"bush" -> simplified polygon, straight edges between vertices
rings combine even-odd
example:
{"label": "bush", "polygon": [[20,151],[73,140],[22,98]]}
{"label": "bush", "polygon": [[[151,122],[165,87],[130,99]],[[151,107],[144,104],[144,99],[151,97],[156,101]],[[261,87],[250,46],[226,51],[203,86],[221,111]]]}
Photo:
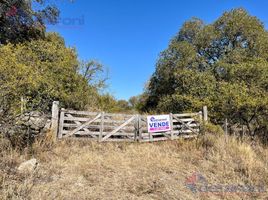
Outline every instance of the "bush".
{"label": "bush", "polygon": [[268,71],[268,64],[267,60],[268,56],[268,33],[265,29],[263,23],[243,9],[234,9],[224,13],[221,17],[211,24],[206,24],[199,19],[195,18],[184,23],[178,33],[171,41],[167,49],[161,53],[154,72],[143,96],[146,97],[141,107],[142,111],[158,110],[158,112],[171,112],[198,111],[204,104],[208,106],[211,121],[218,125],[223,119],[228,118],[230,125],[239,124],[247,127],[247,133],[252,136],[257,135],[263,139],[267,139],[268,125],[267,127],[268,107],[268,83],[267,79]]}
{"label": "bush", "polygon": [[11,45],[11,44],[0,47],[0,72],[1,76],[0,83],[0,106],[1,114],[7,115],[11,114],[15,115],[21,112],[22,104],[25,110],[39,110],[45,112],[49,112],[53,101],[58,99],[64,107],[68,108],[81,109],[86,107],[84,106],[93,106],[97,102],[98,92],[95,86],[89,84],[87,79],[79,73],[80,68],[76,53],[73,48],[66,48],[62,38],[55,34],[48,34],[45,40],[35,40],[16,45]]}

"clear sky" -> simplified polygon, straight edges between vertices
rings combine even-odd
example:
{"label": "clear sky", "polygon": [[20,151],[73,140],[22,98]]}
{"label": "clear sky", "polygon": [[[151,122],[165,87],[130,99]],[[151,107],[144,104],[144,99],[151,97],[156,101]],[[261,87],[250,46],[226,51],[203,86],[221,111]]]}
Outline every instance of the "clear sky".
{"label": "clear sky", "polygon": [[249,11],[250,14],[259,17],[267,26],[268,18],[268,0],[179,0],[75,0],[71,3],[67,0],[57,0],[56,3],[61,11],[61,18],[58,24],[52,26],[48,25],[48,31],[57,31],[64,37],[67,45],[76,48],[80,59],[94,59],[100,61],[105,67],[109,68],[109,87],[108,91],[118,99],[127,99],[132,96],[142,93],[144,86],[154,71],[157,59],[160,52],[166,49],[171,38],[177,33],[183,22],[193,17],[197,17],[203,20],[207,23],[211,23],[219,17],[225,11],[233,8],[242,7]]}

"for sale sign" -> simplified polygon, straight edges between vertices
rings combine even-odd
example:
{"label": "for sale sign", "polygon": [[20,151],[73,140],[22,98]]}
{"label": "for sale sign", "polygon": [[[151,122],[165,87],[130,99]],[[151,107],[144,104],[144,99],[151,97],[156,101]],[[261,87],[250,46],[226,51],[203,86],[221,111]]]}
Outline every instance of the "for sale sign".
{"label": "for sale sign", "polygon": [[147,120],[148,132],[162,132],[169,131],[171,130],[170,123],[170,116],[168,115],[150,115],[152,116],[147,116]]}

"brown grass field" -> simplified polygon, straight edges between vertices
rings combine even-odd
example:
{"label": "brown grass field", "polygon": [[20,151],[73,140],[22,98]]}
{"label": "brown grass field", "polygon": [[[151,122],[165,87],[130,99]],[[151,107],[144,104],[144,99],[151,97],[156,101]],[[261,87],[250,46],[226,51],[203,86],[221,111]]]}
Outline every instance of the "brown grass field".
{"label": "brown grass field", "polygon": [[[153,199],[180,200],[215,199],[268,199],[268,150],[258,145],[251,145],[247,142],[240,142],[230,136],[227,140],[222,136],[213,136],[208,134],[196,140],[184,140],[154,143],[101,143],[86,141],[60,141],[56,144],[51,143],[46,139],[40,140],[26,153],[19,153],[15,150],[11,150],[7,141],[1,139],[0,168],[0,199],[96,199],[142,199],[146,200]],[[20,173],[17,169],[20,163],[34,156],[39,162],[37,169],[32,173]],[[252,186],[251,190],[241,190],[235,189],[231,191],[219,190],[214,188],[220,186],[226,188],[230,186],[236,187],[240,185],[240,187]],[[192,192],[186,184],[195,182],[198,189],[197,193]],[[197,181],[193,173],[200,174]]]}

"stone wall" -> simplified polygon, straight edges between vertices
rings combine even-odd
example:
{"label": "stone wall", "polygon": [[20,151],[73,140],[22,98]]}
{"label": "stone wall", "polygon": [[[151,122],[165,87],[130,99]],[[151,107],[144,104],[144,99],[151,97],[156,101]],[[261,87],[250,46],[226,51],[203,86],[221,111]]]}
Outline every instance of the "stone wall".
{"label": "stone wall", "polygon": [[29,144],[34,138],[47,132],[51,127],[51,115],[45,114],[41,112],[37,111],[30,111],[32,112],[27,112],[20,115],[11,120],[10,120],[5,119],[5,121],[0,122],[0,133],[10,140],[15,143],[18,142],[24,144]]}

